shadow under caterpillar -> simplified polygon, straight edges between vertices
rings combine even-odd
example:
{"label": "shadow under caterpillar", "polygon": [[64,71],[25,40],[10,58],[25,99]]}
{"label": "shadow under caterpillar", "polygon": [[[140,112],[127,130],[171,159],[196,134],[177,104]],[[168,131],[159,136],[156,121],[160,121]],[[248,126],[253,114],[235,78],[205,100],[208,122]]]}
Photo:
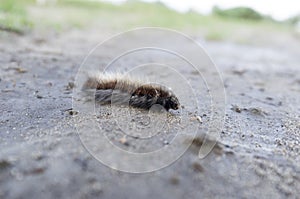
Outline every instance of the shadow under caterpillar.
{"label": "shadow under caterpillar", "polygon": [[95,101],[96,101],[102,104],[126,104],[130,106],[145,109],[150,109],[154,105],[159,105],[165,108],[167,111],[171,109],[177,110],[180,106],[179,100],[175,95],[172,90],[164,86],[159,85],[155,84],[145,84],[141,81],[119,74],[99,74],[97,75],[89,76],[87,80],[84,84],[82,89],[85,91],[91,89],[95,90]]}

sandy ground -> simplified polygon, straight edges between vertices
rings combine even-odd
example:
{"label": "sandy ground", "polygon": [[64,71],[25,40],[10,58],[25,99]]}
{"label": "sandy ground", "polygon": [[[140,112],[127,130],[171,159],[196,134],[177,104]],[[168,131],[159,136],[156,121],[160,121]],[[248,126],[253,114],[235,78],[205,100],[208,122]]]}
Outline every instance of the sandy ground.
{"label": "sandy ground", "polygon": [[[1,111],[0,124],[0,198],[203,198],[299,198],[300,192],[300,67],[299,48],[292,48],[284,44],[276,47],[268,46],[250,46],[221,42],[207,42],[199,39],[220,70],[226,90],[225,125],[218,143],[212,152],[203,160],[198,159],[199,142],[194,142],[182,157],[166,168],[153,172],[142,174],[125,173],[111,169],[97,161],[83,146],[74,126],[86,119],[80,113],[72,117],[72,88],[78,68],[88,51],[100,41],[111,35],[107,33],[70,31],[64,34],[49,33],[45,35],[36,34],[24,36],[17,36],[9,34],[2,34],[0,44],[0,107]],[[146,150],[166,145],[168,136],[163,137],[146,144],[140,144],[138,139],[128,138],[125,142],[110,121],[114,116],[106,118],[106,132],[110,138],[126,150]],[[91,61],[101,65],[101,60],[112,58],[108,55],[101,55]],[[210,113],[199,113],[203,119],[203,127],[205,127],[205,115]],[[193,71],[184,71],[193,78]],[[103,121],[103,117],[99,117],[99,122]]]}

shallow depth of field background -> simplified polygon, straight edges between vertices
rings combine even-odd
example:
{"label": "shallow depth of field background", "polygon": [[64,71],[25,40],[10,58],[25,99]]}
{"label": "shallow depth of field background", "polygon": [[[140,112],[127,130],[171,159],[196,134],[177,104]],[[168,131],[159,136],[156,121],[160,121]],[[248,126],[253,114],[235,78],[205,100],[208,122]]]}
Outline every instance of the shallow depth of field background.
{"label": "shallow depth of field background", "polygon": [[[67,30],[92,28],[104,31],[118,32],[138,27],[150,26],[172,28],[193,35],[201,36],[204,40],[223,41],[232,41],[245,44],[281,44],[295,39],[299,39],[300,30],[299,19],[299,14],[289,16],[284,19],[260,13],[249,7],[242,7],[238,4],[234,7],[224,9],[217,6],[212,7],[210,12],[206,7],[206,13],[202,14],[195,10],[191,9],[179,12],[168,7],[173,7],[171,1],[167,1],[170,6],[167,6],[160,2],[145,2],[136,0],[122,1],[95,1],[73,0],[24,0],[20,1],[16,0],[1,0],[0,9],[0,26],[1,30],[10,31],[19,34],[29,34],[37,30],[41,34],[47,34],[50,32],[61,33]],[[181,5],[174,5],[179,10]],[[291,6],[287,4],[287,8],[281,7],[285,10]]]}

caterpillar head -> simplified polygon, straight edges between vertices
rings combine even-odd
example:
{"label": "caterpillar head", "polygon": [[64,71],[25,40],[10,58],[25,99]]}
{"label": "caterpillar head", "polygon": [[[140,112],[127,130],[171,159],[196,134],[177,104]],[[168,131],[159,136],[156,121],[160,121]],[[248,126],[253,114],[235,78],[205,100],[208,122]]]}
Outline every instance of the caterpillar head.
{"label": "caterpillar head", "polygon": [[165,107],[167,110],[171,109],[178,110],[180,105],[178,98],[174,95],[169,96],[171,97],[166,98],[165,103]]}
{"label": "caterpillar head", "polygon": [[178,99],[172,91],[172,90],[163,86],[149,85],[144,85],[140,87],[139,87],[134,91],[130,100],[129,104],[136,107],[142,107],[140,108],[150,109],[152,105],[156,104],[160,105],[166,109],[167,111],[171,109],[175,110],[179,109],[180,104]]}
{"label": "caterpillar head", "polygon": [[180,106],[179,100],[178,99],[173,92],[169,89],[165,92],[165,95],[159,97],[159,100],[158,98],[157,103],[161,105],[168,111],[169,109],[178,110]]}

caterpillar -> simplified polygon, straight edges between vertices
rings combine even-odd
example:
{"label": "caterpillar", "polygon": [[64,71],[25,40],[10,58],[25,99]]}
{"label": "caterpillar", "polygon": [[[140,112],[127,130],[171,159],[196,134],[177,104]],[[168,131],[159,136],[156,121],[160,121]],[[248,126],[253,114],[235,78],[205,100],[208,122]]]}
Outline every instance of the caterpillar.
{"label": "caterpillar", "polygon": [[160,105],[168,111],[171,109],[175,110],[179,109],[180,105],[179,101],[172,90],[164,86],[159,85],[155,84],[146,84],[139,80],[120,74],[111,74],[101,73],[97,75],[90,75],[83,85],[82,89],[84,90],[95,89],[95,101],[104,104],[116,103],[117,104],[127,104],[132,107],[140,108],[145,109],[150,109],[154,104]]}

